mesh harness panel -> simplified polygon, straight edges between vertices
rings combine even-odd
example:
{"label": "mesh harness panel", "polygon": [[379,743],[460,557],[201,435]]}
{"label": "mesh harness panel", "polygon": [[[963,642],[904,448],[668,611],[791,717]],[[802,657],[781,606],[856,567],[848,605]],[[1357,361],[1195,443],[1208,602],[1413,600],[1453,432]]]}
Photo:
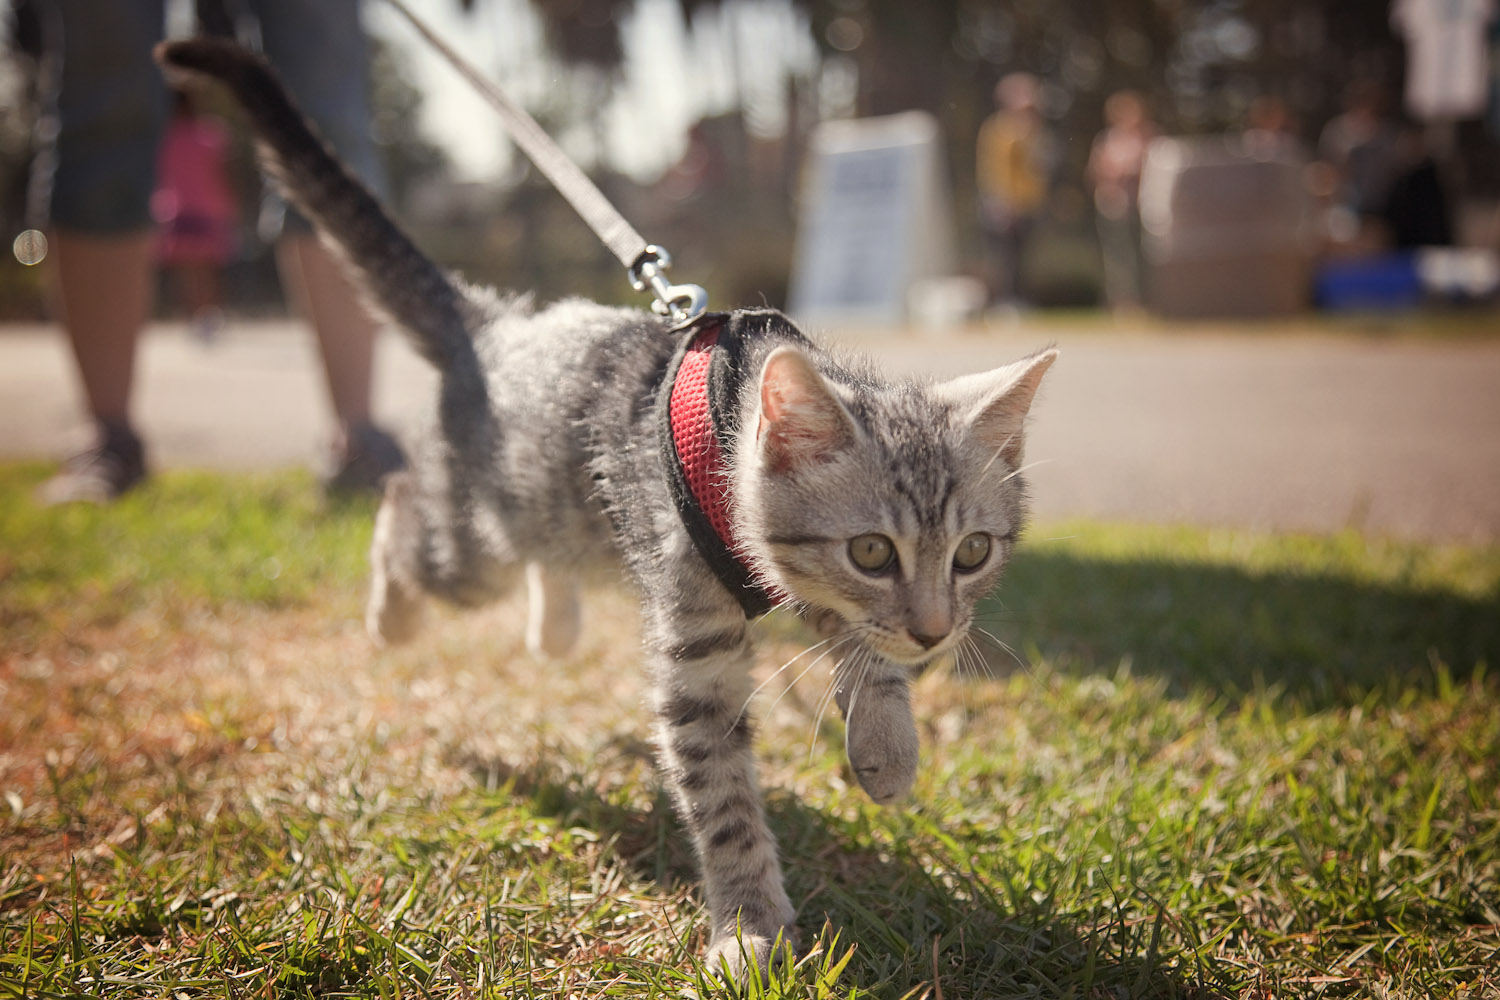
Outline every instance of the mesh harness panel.
{"label": "mesh harness panel", "polygon": [[666,371],[657,396],[658,423],[668,483],[682,521],[700,554],[750,618],[764,614],[784,597],[760,585],[734,536],[730,517],[731,485],[729,474],[730,447],[725,434],[730,414],[734,413],[747,372],[741,362],[746,341],[766,329],[766,323],[754,321],[770,314],[757,311],[705,315],[688,331]]}

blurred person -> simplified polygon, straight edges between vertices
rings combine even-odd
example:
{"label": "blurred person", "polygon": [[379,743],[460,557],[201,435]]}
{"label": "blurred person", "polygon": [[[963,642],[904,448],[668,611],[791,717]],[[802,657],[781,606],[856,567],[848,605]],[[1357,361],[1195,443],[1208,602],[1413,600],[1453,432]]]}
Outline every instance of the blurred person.
{"label": "blurred person", "polygon": [[1023,305],[1027,294],[1024,265],[1031,238],[1046,206],[1055,151],[1052,135],[1038,107],[1039,81],[1031,74],[1016,72],[1001,78],[994,91],[997,110],[984,121],[978,134],[976,173],[981,227],[988,257],[989,285],[993,302]]}
{"label": "blurred person", "polygon": [[1141,172],[1148,145],[1157,132],[1141,95],[1129,90],[1112,94],[1104,104],[1105,127],[1093,141],[1086,171],[1093,193],[1104,274],[1105,301],[1114,309],[1126,311],[1139,309],[1144,303],[1144,274],[1141,253],[1141,224],[1138,199]]}
{"label": "blurred person", "polygon": [[1350,85],[1343,95],[1343,112],[1328,121],[1320,133],[1317,150],[1319,161],[1332,171],[1333,202],[1329,227],[1330,233],[1337,242],[1376,247],[1388,240],[1381,219],[1398,166],[1397,128],[1385,115],[1381,88],[1371,80],[1360,80]]}
{"label": "blurred person", "polygon": [[1285,101],[1273,95],[1262,95],[1252,101],[1247,112],[1243,139],[1247,152],[1256,157],[1267,160],[1276,159],[1298,160],[1303,158],[1302,144],[1296,133],[1293,117]]}
{"label": "blurred person", "polygon": [[1388,227],[1391,241],[1396,250],[1410,250],[1427,246],[1450,246],[1455,243],[1449,195],[1442,171],[1421,125],[1407,122],[1399,130],[1396,146],[1396,163],[1393,179],[1382,207],[1381,216]]}
{"label": "blurred person", "polygon": [[[167,117],[167,89],[152,56],[153,45],[164,36],[165,0],[54,0],[44,12],[53,19],[47,36],[60,42],[52,108],[56,140],[36,183],[48,185],[54,286],[58,313],[69,338],[96,438],[91,448],[72,458],[40,491],[43,502],[109,501],[136,485],[148,475],[145,447],[132,422],[134,369],[139,334],[152,312],[154,236],[150,209],[159,144]],[[370,408],[376,326],[338,264],[301,219],[289,214],[276,252],[284,283],[314,328],[338,430],[333,473],[325,483],[331,491],[372,489],[404,460],[393,438],[372,424]],[[365,181],[380,187],[378,163],[369,131],[366,40],[359,21],[358,0],[242,0],[258,23],[261,47],[311,118]]]}
{"label": "blurred person", "polygon": [[190,95],[182,90],[173,91],[173,114],[162,141],[157,160],[157,185],[151,199],[151,213],[157,226],[156,258],[171,275],[190,317],[191,329],[203,340],[212,340],[224,322],[219,305],[219,273],[236,251],[239,219],[238,205],[225,168],[230,141],[226,126],[216,117],[198,112]]}

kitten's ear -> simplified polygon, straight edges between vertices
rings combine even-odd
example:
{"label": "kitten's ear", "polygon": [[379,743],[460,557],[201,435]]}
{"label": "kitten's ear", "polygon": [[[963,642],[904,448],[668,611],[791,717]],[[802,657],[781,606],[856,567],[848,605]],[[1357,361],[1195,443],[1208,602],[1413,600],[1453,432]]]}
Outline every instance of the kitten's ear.
{"label": "kitten's ear", "polygon": [[823,461],[852,443],[854,435],[852,420],[830,386],[805,354],[791,346],[781,346],[772,351],[765,361],[760,378],[760,417],[756,440],[774,471],[785,471],[807,463]]}
{"label": "kitten's ear", "polygon": [[1025,419],[1044,374],[1058,356],[1057,349],[1048,349],[998,369],[959,377],[938,386],[939,394],[953,403],[969,424],[971,432],[982,446],[1004,458],[1013,467],[1019,467],[1023,453]]}

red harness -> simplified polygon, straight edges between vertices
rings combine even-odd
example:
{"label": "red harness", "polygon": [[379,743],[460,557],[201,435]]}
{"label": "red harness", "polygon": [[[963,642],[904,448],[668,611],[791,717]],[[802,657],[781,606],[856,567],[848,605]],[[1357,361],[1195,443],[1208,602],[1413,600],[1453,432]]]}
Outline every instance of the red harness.
{"label": "red harness", "polygon": [[733,553],[740,551],[733,537],[728,511],[730,490],[727,466],[714,424],[708,384],[710,365],[722,325],[714,321],[690,340],[678,366],[670,394],[669,417],[673,445],[691,496],[721,542]]}
{"label": "red harness", "polygon": [[684,524],[702,556],[751,618],[769,611],[784,596],[767,590],[756,578],[733,531],[730,516],[731,484],[723,432],[728,408],[736,405],[738,384],[744,373],[738,369],[739,340],[746,330],[731,317],[717,314],[703,317],[668,369],[657,403],[661,411],[662,443],[669,484]]}

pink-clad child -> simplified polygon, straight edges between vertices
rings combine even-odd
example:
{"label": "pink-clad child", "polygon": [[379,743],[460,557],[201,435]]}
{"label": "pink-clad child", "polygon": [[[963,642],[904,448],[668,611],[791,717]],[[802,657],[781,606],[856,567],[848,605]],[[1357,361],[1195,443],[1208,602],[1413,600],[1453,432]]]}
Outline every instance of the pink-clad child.
{"label": "pink-clad child", "polygon": [[235,253],[238,245],[239,207],[226,170],[230,139],[226,126],[216,117],[197,113],[189,97],[179,92],[175,97],[175,107],[158,152],[156,188],[151,199],[152,216],[157,225],[157,258],[171,273],[192,319],[193,330],[203,337],[212,337],[223,323],[219,307],[219,272]]}

